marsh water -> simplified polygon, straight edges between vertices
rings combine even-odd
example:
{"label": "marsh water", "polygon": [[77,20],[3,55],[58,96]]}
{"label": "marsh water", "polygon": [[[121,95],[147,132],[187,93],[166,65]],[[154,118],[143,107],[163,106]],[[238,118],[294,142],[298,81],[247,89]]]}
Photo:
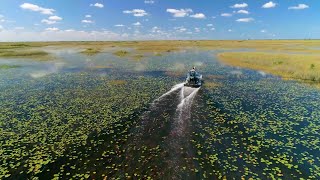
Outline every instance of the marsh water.
{"label": "marsh water", "polygon": [[[46,49],[56,57],[54,61],[43,62],[27,59],[0,59],[0,64],[21,65],[17,68],[0,69],[0,99],[1,167],[0,178],[15,179],[23,179],[37,177],[41,179],[61,178],[88,179],[119,178],[193,179],[198,178],[220,179],[225,178],[265,179],[274,178],[288,179],[305,178],[316,179],[320,177],[320,134],[320,90],[313,87],[293,81],[286,81],[263,72],[226,66],[218,62],[215,56],[218,51],[210,51],[190,49],[160,55],[146,54],[144,58],[138,60],[128,57],[117,57],[112,54],[112,50],[92,56],[83,55],[76,49],[53,49]],[[196,66],[199,72],[203,74],[205,85],[200,88],[191,88],[182,86],[186,73],[192,66]]]}

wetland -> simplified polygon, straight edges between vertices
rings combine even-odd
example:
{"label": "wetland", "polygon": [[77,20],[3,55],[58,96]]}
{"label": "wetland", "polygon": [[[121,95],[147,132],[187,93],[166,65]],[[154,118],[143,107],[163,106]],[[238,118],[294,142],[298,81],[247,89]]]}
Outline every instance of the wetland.
{"label": "wetland", "polygon": [[[312,40],[271,40],[269,41],[150,41],[106,42],[50,42],[0,43],[0,179],[206,179],[320,179],[320,173],[320,125],[319,52],[320,41]],[[204,85],[198,89],[184,87],[183,83],[189,69],[194,66],[202,74],[205,81]]]}

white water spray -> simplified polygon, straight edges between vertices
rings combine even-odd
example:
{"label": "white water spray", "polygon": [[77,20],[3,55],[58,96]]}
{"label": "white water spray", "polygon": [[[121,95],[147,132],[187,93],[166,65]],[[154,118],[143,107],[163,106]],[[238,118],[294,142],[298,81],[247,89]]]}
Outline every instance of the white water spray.
{"label": "white water spray", "polygon": [[176,111],[177,115],[176,127],[174,129],[175,134],[179,135],[179,136],[183,135],[184,131],[186,127],[187,123],[186,121],[190,118],[191,114],[191,107],[194,99],[196,95],[200,88],[196,88],[184,87],[181,89],[180,96],[180,100],[181,100],[177,107]]}
{"label": "white water spray", "polygon": [[[168,96],[177,91],[180,90],[178,94],[179,102],[175,110],[175,121],[173,122],[174,126],[173,130],[172,128],[172,133],[179,136],[183,136],[184,132],[185,131],[188,124],[188,119],[190,118],[191,114],[191,107],[194,99],[196,95],[200,88],[185,87],[183,83],[179,83],[174,86],[168,91],[152,102],[150,111],[147,112],[157,110],[159,105],[158,103],[162,103],[166,96]],[[147,116],[147,113],[145,113],[145,116]]]}
{"label": "white water spray", "polygon": [[172,93],[177,90],[184,87],[184,83],[179,83],[181,84],[177,84],[171,88],[172,89],[162,95],[153,102],[155,102],[159,101],[164,97],[171,94]]}

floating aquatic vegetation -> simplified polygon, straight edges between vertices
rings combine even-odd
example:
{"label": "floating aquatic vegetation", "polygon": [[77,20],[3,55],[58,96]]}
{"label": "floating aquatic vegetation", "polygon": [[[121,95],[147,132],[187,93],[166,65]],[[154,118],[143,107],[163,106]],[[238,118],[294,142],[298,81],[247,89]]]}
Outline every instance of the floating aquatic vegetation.
{"label": "floating aquatic vegetation", "polygon": [[[65,63],[58,73],[52,73],[40,78],[33,78],[24,75],[39,71],[32,66],[46,66],[40,63],[0,72],[0,179],[30,179],[34,178],[69,179],[96,179],[111,178],[154,179],[175,177],[182,179],[241,179],[268,179],[274,178],[295,179],[300,178],[318,179],[320,171],[319,166],[320,139],[318,131],[320,127],[319,90],[291,81],[283,81],[279,78],[253,71],[223,66],[214,60],[210,51],[186,51],[168,53],[158,56],[146,56],[142,62],[133,61],[128,58],[115,57],[110,53],[99,54],[90,58],[75,52],[66,55],[65,59],[61,58]],[[170,90],[173,85],[184,81],[186,72],[195,64],[204,76],[205,83],[195,97],[190,109],[190,118],[185,118],[185,130],[177,134],[173,131],[177,115],[176,110],[181,102],[181,92],[178,86]],[[229,72],[241,71],[241,77]],[[175,146],[176,139],[180,146]]]}
{"label": "floating aquatic vegetation", "polygon": [[[208,89],[208,99],[201,107],[206,109],[194,114],[194,123],[195,127],[193,143],[195,151],[198,151],[195,161],[199,164],[203,177],[215,177],[220,178],[224,177],[249,178],[286,178],[290,179],[305,178],[315,179],[319,174],[319,169],[315,162],[319,163],[320,158],[315,158],[315,152],[319,152],[320,148],[319,137],[312,129],[319,128],[319,113],[313,113],[319,111],[319,106],[315,104],[319,95],[315,89],[308,89],[292,82],[285,82],[281,81],[264,79],[266,80],[254,81],[249,80],[241,81],[232,81],[228,80],[221,86],[212,90]],[[305,170],[301,166],[307,167]]]}

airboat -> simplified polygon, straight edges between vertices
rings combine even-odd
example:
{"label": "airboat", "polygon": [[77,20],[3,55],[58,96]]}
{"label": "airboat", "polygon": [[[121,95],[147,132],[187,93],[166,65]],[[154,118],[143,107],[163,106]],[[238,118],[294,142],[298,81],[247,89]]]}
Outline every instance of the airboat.
{"label": "airboat", "polygon": [[184,86],[190,87],[197,88],[201,87],[203,83],[202,77],[203,76],[194,70],[192,70],[188,72],[186,80]]}

